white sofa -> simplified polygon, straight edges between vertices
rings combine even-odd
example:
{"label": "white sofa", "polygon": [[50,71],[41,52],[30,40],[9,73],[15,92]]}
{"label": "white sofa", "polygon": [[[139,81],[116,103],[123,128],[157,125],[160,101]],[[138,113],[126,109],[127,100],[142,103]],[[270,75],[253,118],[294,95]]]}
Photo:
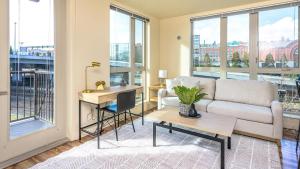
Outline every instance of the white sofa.
{"label": "white sofa", "polygon": [[[276,101],[277,87],[271,83],[263,81],[247,80],[237,80],[221,79],[217,80],[206,78],[179,76],[181,77],[174,78],[182,84],[189,84],[198,86],[203,89],[203,92],[209,94],[195,104],[196,110],[203,112],[220,114],[233,116],[238,119],[235,128],[236,131],[240,131],[242,132],[274,139],[279,141],[282,137],[283,123],[282,106],[280,102]],[[160,89],[158,93],[158,110],[166,106],[179,106],[179,98],[170,92],[172,89]]]}

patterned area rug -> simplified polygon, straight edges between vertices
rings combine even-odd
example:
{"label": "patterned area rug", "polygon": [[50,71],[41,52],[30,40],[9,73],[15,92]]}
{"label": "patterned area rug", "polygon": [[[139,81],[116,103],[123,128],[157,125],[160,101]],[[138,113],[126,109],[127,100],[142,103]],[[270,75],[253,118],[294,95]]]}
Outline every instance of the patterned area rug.
{"label": "patterned area rug", "polygon": [[[101,136],[101,149],[97,149],[97,143],[96,139],[87,142],[81,145],[63,153],[44,162],[33,166],[32,169],[72,169],[76,168],[93,169],[153,169],[155,168],[160,169],[220,169],[220,144],[207,140],[181,133],[175,132],[171,134],[165,129],[157,127],[157,147],[152,147],[152,123],[147,121],[143,127],[140,120],[135,120],[136,133],[133,132],[131,125],[122,126],[119,131],[119,141],[115,141],[115,135],[114,131],[109,132]],[[239,135],[233,135],[232,140],[232,150],[226,149],[225,160],[226,169],[280,169],[281,167],[277,145],[275,143]]]}

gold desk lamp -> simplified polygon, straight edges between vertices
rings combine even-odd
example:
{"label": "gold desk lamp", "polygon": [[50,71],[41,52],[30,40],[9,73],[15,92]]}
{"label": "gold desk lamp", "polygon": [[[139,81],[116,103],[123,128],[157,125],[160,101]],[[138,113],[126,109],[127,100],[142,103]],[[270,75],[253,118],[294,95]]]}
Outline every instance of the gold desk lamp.
{"label": "gold desk lamp", "polygon": [[87,72],[88,68],[100,67],[101,63],[99,62],[92,62],[91,65],[86,66],[85,69],[85,90],[82,92],[86,93],[90,93],[94,90],[91,90],[87,89]]}

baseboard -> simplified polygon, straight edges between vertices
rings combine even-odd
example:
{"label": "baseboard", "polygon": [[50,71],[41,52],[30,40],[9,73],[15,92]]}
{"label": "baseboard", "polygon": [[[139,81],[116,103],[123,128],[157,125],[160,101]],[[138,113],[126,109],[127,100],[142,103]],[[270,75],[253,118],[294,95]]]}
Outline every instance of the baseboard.
{"label": "baseboard", "polygon": [[69,141],[69,139],[68,138],[64,138],[57,141],[42,147],[40,147],[31,151],[20,155],[5,161],[0,163],[0,168],[4,168],[12,165],[27,159],[31,157],[36,155],[53,148],[63,144]]}

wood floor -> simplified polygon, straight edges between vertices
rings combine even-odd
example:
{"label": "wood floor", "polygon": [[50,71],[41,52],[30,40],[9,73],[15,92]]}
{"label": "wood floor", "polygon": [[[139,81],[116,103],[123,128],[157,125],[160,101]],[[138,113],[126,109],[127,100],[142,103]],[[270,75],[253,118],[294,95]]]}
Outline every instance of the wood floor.
{"label": "wood floor", "polygon": [[[84,136],[81,141],[75,140],[77,141],[74,141],[68,142],[62,145],[47,151],[32,157],[28,159],[7,168],[8,169],[25,169],[30,167],[36,164],[44,161],[61,153],[69,150],[74,147],[81,145],[81,144],[90,140],[94,138],[90,136]],[[282,163],[283,169],[297,169],[298,162],[296,153],[295,149],[296,145],[295,136],[295,132],[289,130],[285,130],[284,133],[284,137],[282,141],[282,145],[281,149],[282,155]],[[104,133],[109,131],[113,129],[109,127],[108,127],[104,129]]]}

